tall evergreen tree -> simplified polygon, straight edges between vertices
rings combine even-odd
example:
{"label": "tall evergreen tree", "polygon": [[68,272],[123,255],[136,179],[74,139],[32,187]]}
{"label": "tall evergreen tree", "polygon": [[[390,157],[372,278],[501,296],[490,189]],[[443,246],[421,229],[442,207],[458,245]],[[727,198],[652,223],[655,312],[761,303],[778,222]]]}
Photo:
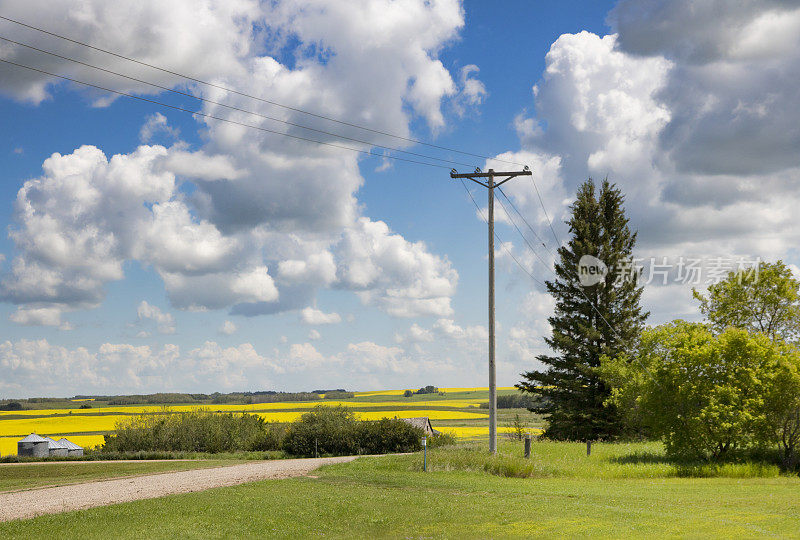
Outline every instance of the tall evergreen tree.
{"label": "tall evergreen tree", "polygon": [[[605,179],[598,193],[594,182],[590,179],[579,187],[576,201],[570,206],[572,217],[568,222],[571,236],[568,244],[558,249],[559,259],[555,265],[556,280],[546,282],[548,292],[556,298],[555,313],[549,320],[553,335],[545,340],[554,354],[537,356],[537,360],[546,366],[544,370],[526,372],[517,388],[539,395],[538,410],[546,415],[549,424],[544,436],[555,439],[584,440],[609,439],[619,435],[622,429],[620,416],[614,407],[605,404],[611,390],[596,373],[602,355],[617,356],[638,336],[649,313],[643,312],[640,306],[642,287],[638,282],[639,273],[633,269],[632,254],[637,234],[630,230],[623,206],[624,195]],[[593,256],[607,264],[608,272],[596,285],[586,286],[579,281],[579,262],[584,254]]]}

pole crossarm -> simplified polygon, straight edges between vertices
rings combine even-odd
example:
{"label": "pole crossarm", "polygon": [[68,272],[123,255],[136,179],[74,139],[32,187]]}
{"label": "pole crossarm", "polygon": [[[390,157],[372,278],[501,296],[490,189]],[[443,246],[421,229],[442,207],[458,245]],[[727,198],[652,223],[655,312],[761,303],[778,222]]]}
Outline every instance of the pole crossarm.
{"label": "pole crossarm", "polygon": [[[522,171],[504,172],[495,172],[491,171],[486,173],[478,171],[471,173],[459,173],[454,169],[451,170],[450,177],[454,179],[461,179],[466,178],[484,187],[492,189],[498,187],[514,177],[523,176],[530,176],[532,173],[527,166]],[[502,181],[494,182],[491,186],[487,183],[477,180],[477,178],[488,178],[493,179],[498,177],[505,177]]]}

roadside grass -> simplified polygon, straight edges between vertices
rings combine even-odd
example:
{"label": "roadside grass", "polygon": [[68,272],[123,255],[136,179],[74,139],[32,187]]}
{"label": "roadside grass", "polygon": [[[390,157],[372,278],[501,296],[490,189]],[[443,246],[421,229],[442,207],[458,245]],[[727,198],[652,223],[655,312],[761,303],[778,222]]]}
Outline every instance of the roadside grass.
{"label": "roadside grass", "polygon": [[[778,477],[780,473],[779,465],[766,460],[733,462],[717,464],[700,462],[680,462],[667,459],[661,442],[613,443],[596,443],[592,445],[591,456],[586,456],[586,444],[545,441],[536,441],[532,443],[531,459],[524,458],[523,442],[500,441],[497,455],[489,456],[486,442],[475,442],[437,449],[428,454],[428,471],[471,471],[486,472],[498,476],[522,478],[574,478],[597,479],[692,477],[699,478],[725,477],[730,478],[763,478]],[[422,462],[418,459],[411,462],[412,470],[422,470]],[[409,460],[405,456],[391,459]]]}
{"label": "roadside grass", "polygon": [[0,466],[0,492],[22,490],[46,486],[57,486],[112,478],[223,466],[236,464],[238,461],[226,460],[207,460],[203,461],[183,461],[126,463],[62,462],[31,464],[7,465]]}
{"label": "roadside grass", "polygon": [[[534,443],[542,464],[548,464],[548,477],[510,478],[475,469],[485,451],[445,447],[428,452],[434,468],[428,473],[418,470],[422,454],[365,458],[346,464],[323,467],[308,477],[254,483],[0,524],[0,538],[28,538],[40,535],[66,535],[89,538],[261,538],[265,537],[402,538],[490,538],[573,536],[656,537],[670,536],[715,537],[796,536],[800,526],[800,478],[786,476],[763,478],[675,478],[670,469],[653,469],[661,463],[625,462],[617,458],[639,452],[660,453],[653,444],[613,445],[596,444],[589,459],[580,444]],[[450,469],[436,468],[445,455]],[[469,451],[478,457],[462,457]],[[636,473],[630,469],[640,468],[646,472]],[[502,450],[511,452],[504,443]]]}

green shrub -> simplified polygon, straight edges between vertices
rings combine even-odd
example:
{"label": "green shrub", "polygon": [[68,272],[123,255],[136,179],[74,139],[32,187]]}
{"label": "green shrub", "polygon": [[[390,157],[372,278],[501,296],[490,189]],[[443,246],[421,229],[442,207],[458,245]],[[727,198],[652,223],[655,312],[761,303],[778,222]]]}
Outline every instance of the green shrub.
{"label": "green shrub", "polygon": [[282,445],[284,450],[288,453],[299,456],[330,455],[349,455],[356,454],[358,450],[357,427],[358,422],[352,412],[344,406],[332,407],[317,405],[288,427]]}
{"label": "green shrub", "polygon": [[412,452],[421,450],[421,438],[424,434],[423,430],[399,419],[391,419],[385,418],[375,422],[359,422],[357,430],[357,436],[359,444],[359,453],[370,454],[396,453],[403,452]]}
{"label": "green shrub", "polygon": [[415,394],[414,393],[412,390],[408,389],[404,392],[403,396],[407,398],[410,397],[411,397]]}
{"label": "green shrub", "polygon": [[280,448],[283,428],[276,424],[267,424],[261,417],[249,414],[215,413],[202,409],[186,413],[150,414],[133,416],[117,424],[115,434],[106,436],[102,450],[106,452],[161,451],[205,452],[212,453],[246,451],[261,451],[276,450]]}
{"label": "green shrub", "polygon": [[435,448],[444,446],[455,445],[457,441],[456,437],[453,434],[444,432],[439,432],[428,438],[427,443],[428,447]]}
{"label": "green shrub", "polygon": [[716,336],[704,325],[680,320],[643,331],[635,359],[624,356],[617,358],[603,358],[599,371],[612,389],[610,402],[624,412],[629,425],[640,425],[663,440],[668,456],[723,461],[736,450],[783,446],[787,468],[791,468],[792,459],[800,442],[796,431],[800,425],[800,415],[796,412],[800,406],[800,351],[786,344],[770,341],[766,335],[730,327]]}
{"label": "green shrub", "polygon": [[417,451],[421,449],[421,439],[424,431],[398,419],[384,419],[374,422],[358,421],[349,409],[341,406],[333,407],[318,405],[288,426],[282,445],[283,450],[290,454],[300,456],[332,455],[376,454]]}

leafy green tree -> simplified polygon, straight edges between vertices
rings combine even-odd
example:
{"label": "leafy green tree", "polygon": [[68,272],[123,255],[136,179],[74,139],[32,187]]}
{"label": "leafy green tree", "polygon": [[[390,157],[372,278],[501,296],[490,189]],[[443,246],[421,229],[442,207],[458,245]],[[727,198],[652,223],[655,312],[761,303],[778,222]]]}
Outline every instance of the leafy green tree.
{"label": "leafy green tree", "polygon": [[[639,334],[648,314],[640,308],[641,287],[637,282],[637,274],[629,271],[637,233],[630,230],[623,206],[624,197],[620,190],[605,180],[598,191],[591,178],[579,188],[576,201],[571,206],[572,215],[568,223],[571,235],[569,242],[558,249],[559,259],[555,265],[556,280],[546,282],[547,290],[556,299],[555,312],[549,320],[553,334],[545,340],[554,354],[537,356],[546,369],[526,372],[517,387],[540,397],[534,409],[546,415],[549,424],[544,434],[548,438],[577,440],[613,438],[620,434],[622,426],[616,407],[607,402],[611,389],[596,371],[602,355],[618,356]],[[611,270],[596,284],[586,287],[579,282],[579,263],[584,255],[596,256]]]}
{"label": "leafy green tree", "polygon": [[757,434],[759,441],[765,446],[773,446],[777,444],[783,452],[783,464],[786,469],[793,470],[798,467],[798,449],[800,449],[800,355],[797,350],[790,347],[784,347],[789,350],[785,355],[785,360],[775,371],[767,396],[766,423],[763,430]]}
{"label": "leafy green tree", "polygon": [[770,446],[777,444],[777,435],[784,425],[792,427],[790,414],[797,402],[800,383],[796,378],[797,350],[783,343],[771,341],[766,335],[730,327],[715,336],[705,324],[675,321],[643,332],[634,359],[624,355],[616,358],[604,357],[599,372],[613,388],[609,400],[632,419],[649,427],[654,435],[663,439],[669,455],[697,458],[721,458],[734,449],[757,445]]}
{"label": "leafy green tree", "polygon": [[795,341],[800,335],[800,282],[792,276],[791,269],[782,262],[772,263],[759,263],[758,271],[744,270],[729,273],[726,279],[710,286],[705,296],[694,290],[694,297],[700,301],[700,309],[717,333],[728,327],[742,328],[754,332],[762,332],[774,340]]}

